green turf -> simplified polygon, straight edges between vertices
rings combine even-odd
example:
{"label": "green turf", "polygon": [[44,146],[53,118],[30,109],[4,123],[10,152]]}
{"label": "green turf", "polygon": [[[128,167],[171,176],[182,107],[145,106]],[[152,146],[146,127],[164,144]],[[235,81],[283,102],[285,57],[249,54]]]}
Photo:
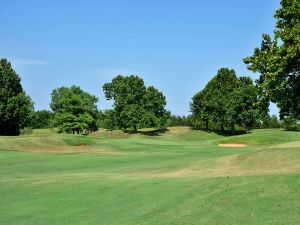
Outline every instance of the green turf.
{"label": "green turf", "polygon": [[[173,224],[286,224],[300,224],[300,132],[287,132],[279,129],[271,130],[256,130],[250,134],[231,137],[227,137],[201,131],[195,131],[185,128],[169,128],[171,130],[159,136],[135,135],[124,135],[120,132],[112,132],[109,140],[106,131],[101,131],[95,135],[90,136],[57,134],[48,130],[35,130],[32,135],[17,137],[0,137],[0,220],[0,224],[125,224]],[[249,146],[243,148],[226,148],[218,147],[218,143],[244,143]]]}

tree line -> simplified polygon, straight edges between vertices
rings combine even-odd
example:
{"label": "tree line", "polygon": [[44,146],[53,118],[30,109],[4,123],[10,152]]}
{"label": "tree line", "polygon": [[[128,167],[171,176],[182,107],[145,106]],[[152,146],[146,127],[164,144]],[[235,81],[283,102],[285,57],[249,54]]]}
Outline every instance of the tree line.
{"label": "tree line", "polygon": [[234,71],[226,68],[220,69],[217,75],[206,85],[204,89],[196,94],[193,98],[191,105],[191,109],[196,120],[204,121],[206,129],[209,129],[210,124],[213,126],[220,126],[220,130],[224,130],[224,127],[233,131],[236,125],[243,126],[247,132],[250,128],[255,127],[257,122],[262,122],[266,115],[267,110],[270,102],[276,103],[279,109],[280,118],[284,127],[289,130],[294,130],[299,128],[300,112],[300,28],[300,0],[281,0],[281,6],[275,13],[274,17],[277,20],[273,35],[263,34],[263,38],[260,47],[255,48],[252,56],[244,58],[244,62],[249,70],[261,74],[254,87],[249,77],[244,77],[236,78]]}
{"label": "tree line", "polygon": [[[249,70],[260,74],[259,80],[253,82],[250,77],[242,76],[237,76],[233,69],[221,68],[213,78],[207,83],[205,87],[193,96],[190,106],[191,115],[184,117],[172,115],[166,108],[166,99],[162,92],[152,86],[145,86],[143,79],[135,75],[127,76],[118,75],[110,82],[103,85],[103,90],[107,100],[113,100],[113,109],[101,111],[96,106],[98,98],[83,90],[78,86],[60,87],[52,91],[50,107],[51,111],[46,110],[34,111],[32,99],[25,93],[22,87],[20,78],[6,59],[0,59],[0,135],[18,135],[24,127],[40,128],[51,127],[57,127],[59,132],[74,133],[87,133],[95,131],[100,127],[111,129],[123,129],[135,132],[139,129],[145,127],[162,128],[168,126],[190,126],[209,130],[229,131],[234,133],[235,129],[243,129],[247,132],[253,128],[266,128],[283,126],[287,129],[292,130],[299,129],[300,109],[300,2],[296,0],[281,0],[281,8],[274,13],[277,21],[273,36],[263,33],[263,39],[260,47],[254,49],[253,55],[245,58],[244,62]],[[275,102],[280,109],[280,123],[276,117],[268,115],[269,102]]]}
{"label": "tree line", "polygon": [[102,111],[98,110],[96,105],[98,98],[81,89],[79,86],[61,87],[53,90],[51,94],[51,100],[50,107],[52,111],[43,110],[34,112],[33,103],[30,97],[26,94],[21,85],[20,78],[6,59],[1,59],[0,64],[0,94],[1,98],[0,105],[0,135],[16,135],[20,134],[21,129],[25,127],[38,128],[57,127],[59,132],[71,133],[75,134],[92,132],[98,130],[99,127],[104,127],[108,129],[119,129],[136,131],[141,128],[148,127],[161,128],[165,126],[170,116],[170,112],[166,110],[166,98],[159,90],[152,86],[146,87],[142,78],[133,75],[129,76],[123,76],[119,75],[112,79],[112,81],[103,85],[103,90],[107,100],[114,99],[113,109]]}

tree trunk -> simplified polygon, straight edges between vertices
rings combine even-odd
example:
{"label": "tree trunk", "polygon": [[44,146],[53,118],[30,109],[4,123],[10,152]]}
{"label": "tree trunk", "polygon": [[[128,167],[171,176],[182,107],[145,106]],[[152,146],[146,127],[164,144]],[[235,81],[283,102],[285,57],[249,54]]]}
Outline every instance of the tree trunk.
{"label": "tree trunk", "polygon": [[249,132],[249,128],[250,127],[246,126],[245,127],[246,134],[250,133]]}
{"label": "tree trunk", "polygon": [[231,131],[234,136],[235,127],[233,123],[231,126]]}
{"label": "tree trunk", "polygon": [[205,122],[206,124],[206,130],[210,129],[209,128],[209,122],[207,118]]}
{"label": "tree trunk", "polygon": [[225,125],[221,124],[221,131],[224,132],[224,126]]}
{"label": "tree trunk", "polygon": [[134,128],[134,133],[138,132],[137,131],[137,126],[132,127]]}

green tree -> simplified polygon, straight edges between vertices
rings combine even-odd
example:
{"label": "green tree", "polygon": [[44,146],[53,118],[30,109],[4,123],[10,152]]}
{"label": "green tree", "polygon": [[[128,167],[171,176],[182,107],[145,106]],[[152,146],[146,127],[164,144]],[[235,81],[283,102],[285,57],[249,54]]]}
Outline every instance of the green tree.
{"label": "green tree", "polygon": [[195,118],[199,118],[205,121],[207,130],[209,121],[220,126],[221,131],[224,131],[225,127],[234,127],[235,121],[231,119],[228,113],[228,103],[230,99],[230,96],[237,86],[237,78],[234,70],[230,70],[227,68],[222,68],[218,71],[217,75],[210,80],[203,90],[198,93],[193,97],[191,105],[191,110],[193,113]]}
{"label": "green tree", "polygon": [[300,0],[281,0],[281,8],[277,10],[274,17],[277,19],[276,28],[274,31],[274,36],[273,40],[269,35],[263,33],[263,39],[260,48],[255,48],[253,55],[244,59],[244,61],[248,66],[249,70],[260,73],[260,77],[257,83],[260,90],[262,100],[266,102],[271,101],[276,103],[280,110],[280,115],[281,119],[287,116],[292,116],[299,119],[300,115],[300,34]]}
{"label": "green tree", "polygon": [[282,122],[282,127],[283,125],[284,129],[289,131],[293,131],[297,130],[298,126],[297,121],[294,117],[285,117]]}
{"label": "green tree", "polygon": [[170,117],[170,113],[165,109],[166,103],[166,99],[164,95],[158,90],[152,86],[146,88],[146,91],[143,97],[143,110],[145,113],[143,117],[144,119],[144,126],[149,127],[154,127],[159,128],[164,127],[167,122],[168,118]]}
{"label": "green tree", "polygon": [[111,80],[112,82],[104,84],[103,89],[105,95],[108,100],[114,100],[115,120],[114,120],[118,127],[125,129],[131,128],[136,132],[138,128],[147,127],[163,127],[166,123],[169,116],[169,112],[165,109],[166,103],[165,97],[158,90],[151,86],[146,88],[143,80],[137,76],[123,76],[119,75]]}
{"label": "green tree", "polygon": [[31,127],[34,128],[49,128],[53,126],[53,122],[54,116],[52,112],[47,110],[37,110],[39,111],[34,112],[33,116],[31,120]]}
{"label": "green tree", "polygon": [[1,59],[0,62],[0,135],[17,135],[20,133],[20,129],[24,128],[29,123],[29,119],[33,111],[33,104],[29,96],[27,96],[21,85],[21,80],[17,73],[13,69],[10,63],[5,59]]}
{"label": "green tree", "polygon": [[223,132],[226,128],[234,132],[235,125],[239,125],[244,127],[246,131],[247,131],[255,125],[259,111],[257,93],[257,89],[253,84],[251,78],[247,77],[243,77],[237,78],[234,70],[230,70],[227,68],[223,68],[218,71],[217,75],[210,80],[203,90],[202,90],[192,97],[191,110],[193,112],[194,122],[199,123],[198,120],[201,120],[205,122],[205,128],[208,129],[210,123],[214,129],[218,125]]}
{"label": "green tree", "polygon": [[229,104],[227,103],[229,102],[231,93],[236,89],[237,85],[237,77],[234,70],[226,68],[221,68],[218,72],[216,76],[207,84],[207,93],[206,95],[209,99],[208,103],[212,113],[211,114],[212,119],[215,123],[219,124],[221,131],[224,131],[224,127],[228,127],[232,128],[235,123],[234,119],[229,119],[230,117],[228,114],[230,108],[228,108]]}
{"label": "green tree", "polygon": [[210,100],[209,96],[206,96],[207,93],[208,95],[207,89],[209,88],[205,88],[205,89],[199,92],[195,95],[193,96],[191,106],[190,105],[191,110],[193,113],[193,117],[194,125],[198,126],[196,125],[200,122],[198,121],[204,121],[205,123],[205,129],[208,130],[209,130],[209,122],[211,118],[212,112],[212,108],[208,102]]}
{"label": "green tree", "polygon": [[246,130],[247,134],[251,128],[254,128],[260,115],[258,99],[258,92],[256,86],[254,86],[252,79],[249,77],[245,77],[241,76],[243,77],[238,78],[237,87],[232,93],[229,99],[227,106],[228,111],[227,114],[232,119],[232,123],[238,124]]}
{"label": "green tree", "polygon": [[73,133],[91,132],[97,130],[97,116],[98,112],[96,104],[98,100],[96,97],[84,91],[78,86],[72,86],[70,87],[61,87],[52,91],[52,100],[50,106],[54,113],[55,123],[58,127],[61,132]]}
{"label": "green tree", "polygon": [[102,111],[99,112],[98,121],[98,125],[99,127],[111,130],[117,129],[118,127],[115,121],[115,110],[113,109],[110,109]]}
{"label": "green tree", "polygon": [[261,115],[261,119],[259,128],[280,128],[280,122],[277,117],[276,115],[269,116],[271,115],[267,114],[262,116]]}
{"label": "green tree", "polygon": [[182,126],[192,126],[192,115],[185,116],[181,116],[171,115],[167,122],[167,126],[169,127]]}
{"label": "green tree", "polygon": [[269,125],[269,128],[280,128],[280,122],[277,117],[276,115],[272,115],[271,118]]}

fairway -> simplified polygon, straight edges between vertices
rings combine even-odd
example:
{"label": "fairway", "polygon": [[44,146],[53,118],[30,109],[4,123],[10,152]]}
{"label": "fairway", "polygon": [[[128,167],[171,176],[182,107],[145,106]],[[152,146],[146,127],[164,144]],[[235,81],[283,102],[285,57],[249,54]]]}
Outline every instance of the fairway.
{"label": "fairway", "polygon": [[[172,128],[161,136],[132,135],[124,134],[119,131],[113,131],[109,140],[107,132],[103,130],[88,136],[59,134],[45,130],[35,130],[32,136],[0,137],[1,150],[0,155],[0,224],[121,224],[268,224],[300,224],[300,132],[288,132],[281,130],[255,130],[252,134],[228,137],[202,131],[195,131],[185,127]],[[232,147],[218,147],[219,143],[238,143],[248,145],[242,148]]]}

